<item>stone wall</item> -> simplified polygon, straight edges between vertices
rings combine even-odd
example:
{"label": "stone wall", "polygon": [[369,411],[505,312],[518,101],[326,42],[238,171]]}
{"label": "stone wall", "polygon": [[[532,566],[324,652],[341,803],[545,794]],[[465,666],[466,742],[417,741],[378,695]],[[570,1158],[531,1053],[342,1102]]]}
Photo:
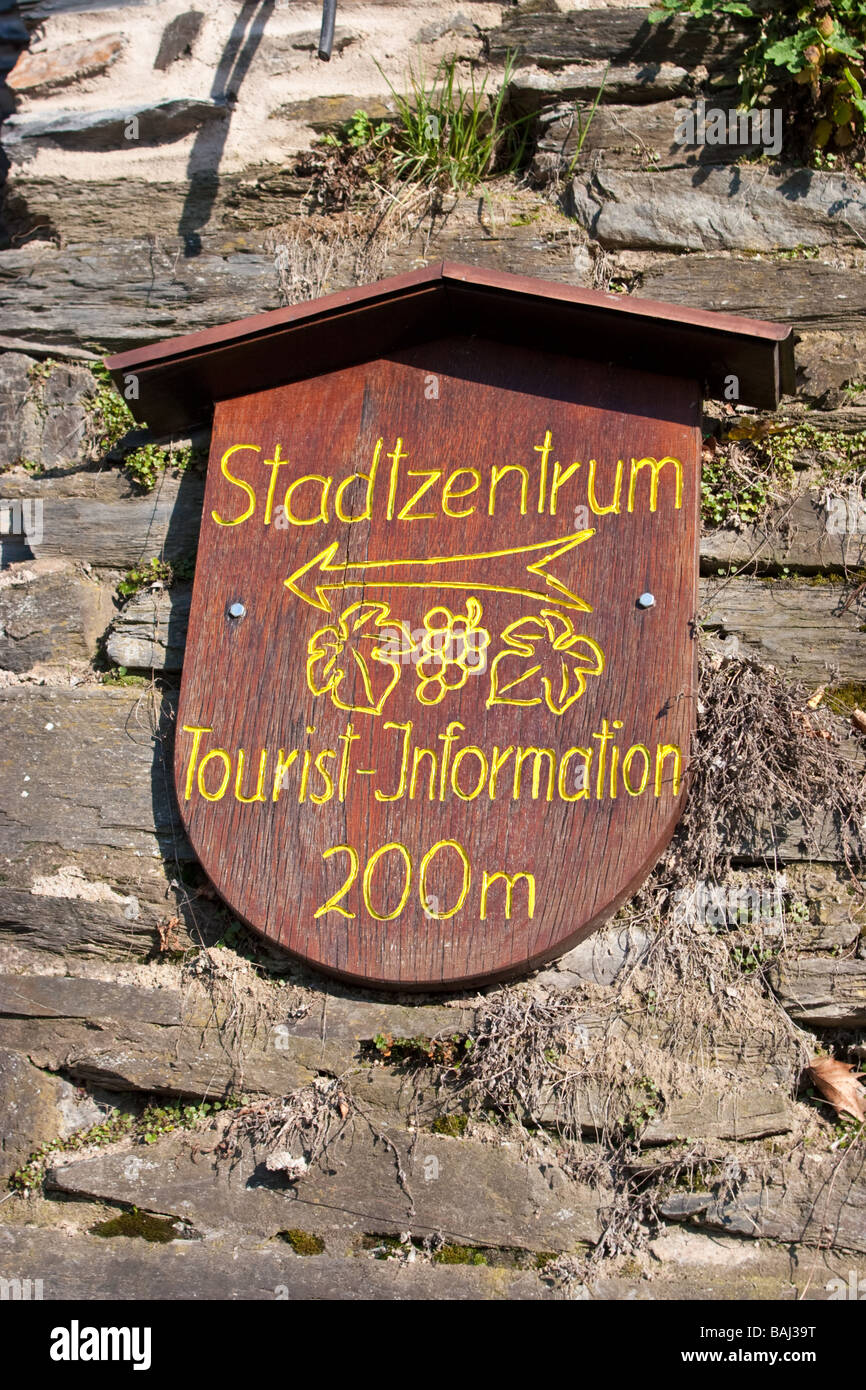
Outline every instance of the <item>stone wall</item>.
{"label": "stone wall", "polygon": [[[288,298],[448,257],[564,282],[787,322],[797,330],[798,392],[771,421],[728,405],[706,419],[715,450],[791,425],[793,479],[759,518],[720,516],[701,539],[701,616],[709,665],[762,662],[768,682],[801,681],[804,736],[814,737],[809,694],[840,765],[862,770],[864,647],[864,529],[851,494],[834,495],[832,461],[866,469],[866,183],[850,174],[781,165],[755,149],[678,145],[675,111],[701,97],[732,106],[739,32],[689,21],[651,28],[644,9],[537,4],[341,2],[331,63],[316,59],[319,7],[266,1],[185,9],[175,1],[23,0],[0,13],[5,240],[0,255],[0,495],[5,516],[0,577],[0,706],[4,719],[0,885],[0,1162],[17,1195],[0,1206],[0,1274],[43,1279],[47,1297],[160,1297],[825,1298],[828,1278],[866,1264],[864,1145],[803,1082],[809,1057],[866,1058],[866,914],[832,814],[816,834],[798,810],[726,829],[730,892],[771,889],[779,912],[678,929],[637,904],[591,940],[528,981],[465,998],[399,999],[335,986],[263,951],[213,897],[181,832],[170,779],[172,731],[203,485],[200,457],[207,440],[167,441],[129,432],[96,366],[101,355],[276,307]],[[427,66],[455,53],[496,85],[514,54],[508,111],[532,117],[532,159],[523,177],[388,216],[369,196],[349,211],[321,211],[303,154],[360,108],[387,120],[410,61]],[[303,261],[303,235],[327,226],[328,264]],[[603,97],[569,177],[580,129],[604,78]],[[512,1067],[497,1076],[484,1063],[507,1038]],[[364,259],[349,253],[374,223],[380,228]]]}

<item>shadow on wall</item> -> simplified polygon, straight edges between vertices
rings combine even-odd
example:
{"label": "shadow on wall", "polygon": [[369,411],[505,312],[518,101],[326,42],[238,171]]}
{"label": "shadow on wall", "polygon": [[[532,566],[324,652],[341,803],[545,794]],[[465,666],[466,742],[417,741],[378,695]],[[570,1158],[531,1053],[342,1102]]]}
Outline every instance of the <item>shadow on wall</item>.
{"label": "shadow on wall", "polygon": [[[29,46],[30,33],[19,15],[17,5],[5,3],[0,0],[0,128],[7,116],[12,114],[16,106],[16,97],[6,80],[8,74],[14,66],[21,52]],[[11,162],[0,145],[0,189],[5,184]]]}
{"label": "shadow on wall", "polygon": [[187,258],[199,255],[202,249],[200,232],[209,220],[219,186],[219,168],[229,131],[232,111],[239,91],[261,41],[265,27],[275,7],[275,0],[244,0],[216,69],[210,91],[211,99],[225,102],[229,108],[226,118],[215,126],[199,130],[193,145],[187,167],[188,189],[177,232],[184,240],[184,254]]}
{"label": "shadow on wall", "polygon": [[[207,901],[195,901],[195,890],[189,891],[186,882],[191,867],[197,860],[183,828],[174,782],[173,770],[178,691],[166,682],[155,694],[153,729],[153,759],[151,769],[151,792],[154,824],[159,848],[169,879],[175,882],[173,911],[181,918],[192,940],[201,945],[213,945],[224,929],[223,915]],[[190,556],[190,515],[201,514],[202,491],[200,478],[190,471],[182,473],[176,500],[160,554],[175,561]],[[172,605],[166,644],[167,652],[182,653],[185,645],[188,610],[183,605]]]}

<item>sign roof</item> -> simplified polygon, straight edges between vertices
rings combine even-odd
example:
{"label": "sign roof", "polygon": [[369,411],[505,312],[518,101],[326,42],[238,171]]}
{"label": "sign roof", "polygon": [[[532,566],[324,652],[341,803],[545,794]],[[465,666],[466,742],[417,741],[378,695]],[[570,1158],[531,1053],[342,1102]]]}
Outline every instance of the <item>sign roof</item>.
{"label": "sign roof", "polygon": [[581,288],[445,261],[426,268],[332,294],[308,303],[268,312],[116,355],[106,363],[118,386],[130,372],[138,377],[139,396],[128,402],[135,417],[160,433],[179,432],[209,419],[215,402],[334,370],[454,332],[699,381],[707,398],[722,398],[728,379],[736,377],[739,403],[774,409],[783,394],[794,392],[793,331],[788,326]]}

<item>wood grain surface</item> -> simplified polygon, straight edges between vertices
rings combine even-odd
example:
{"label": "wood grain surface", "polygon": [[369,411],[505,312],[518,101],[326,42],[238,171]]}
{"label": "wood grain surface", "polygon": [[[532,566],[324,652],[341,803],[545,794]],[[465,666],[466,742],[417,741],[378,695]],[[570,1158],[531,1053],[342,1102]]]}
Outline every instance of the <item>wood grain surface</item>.
{"label": "wood grain surface", "polygon": [[201,863],[224,899],[249,925],[311,964],[345,979],[403,989],[434,989],[507,977],[565,951],[601,923],[645,876],[668,841],[680,812],[694,715],[700,395],[697,383],[466,337],[448,337],[342,370],[217,404],[178,718],[176,782],[183,819]]}

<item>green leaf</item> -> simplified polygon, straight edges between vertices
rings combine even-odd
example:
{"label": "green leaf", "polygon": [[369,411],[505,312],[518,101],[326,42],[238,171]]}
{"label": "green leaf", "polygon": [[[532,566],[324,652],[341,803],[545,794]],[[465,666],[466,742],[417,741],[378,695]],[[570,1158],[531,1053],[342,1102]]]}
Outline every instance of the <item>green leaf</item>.
{"label": "green leaf", "polygon": [[816,28],[811,27],[780,40],[766,48],[763,55],[766,60],[795,74],[807,65],[804,55],[804,50],[812,45],[820,43],[820,36]]}
{"label": "green leaf", "polygon": [[857,60],[862,59],[862,46],[857,44],[851,37],[838,30],[833,36],[831,41],[827,41],[828,51],[845,55]]}
{"label": "green leaf", "polygon": [[850,99],[850,104],[859,115],[862,123],[866,126],[866,101],[861,97],[852,95]]}

